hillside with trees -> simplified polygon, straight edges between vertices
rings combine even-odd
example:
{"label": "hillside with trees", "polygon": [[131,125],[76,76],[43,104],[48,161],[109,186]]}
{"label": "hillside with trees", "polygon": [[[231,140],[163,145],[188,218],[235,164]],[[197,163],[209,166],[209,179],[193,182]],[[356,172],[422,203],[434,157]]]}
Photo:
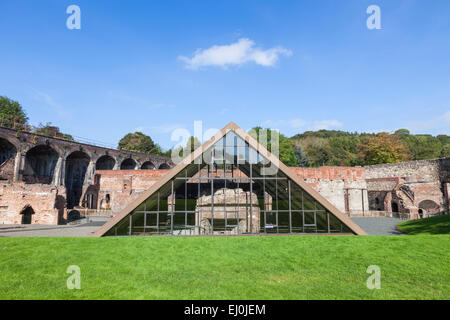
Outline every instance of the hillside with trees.
{"label": "hillside with trees", "polygon": [[444,135],[435,136],[422,134],[415,135],[410,133],[407,129],[401,129],[392,134],[383,132],[375,134],[367,133],[353,133],[342,131],[329,130],[309,131],[293,136],[290,139],[295,148],[301,149],[309,163],[310,166],[315,167],[326,165],[333,166],[359,166],[386,163],[395,163],[404,161],[430,159],[446,157],[450,157],[450,136]]}

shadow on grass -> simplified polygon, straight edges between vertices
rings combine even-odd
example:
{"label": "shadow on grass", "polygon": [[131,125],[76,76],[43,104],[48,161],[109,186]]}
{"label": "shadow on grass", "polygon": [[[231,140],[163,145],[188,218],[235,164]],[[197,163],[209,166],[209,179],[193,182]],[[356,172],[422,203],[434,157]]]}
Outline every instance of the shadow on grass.
{"label": "shadow on grass", "polygon": [[401,231],[411,235],[426,234],[450,234],[450,215],[443,215],[441,216],[434,217],[423,219],[404,222],[397,225],[397,228]]}

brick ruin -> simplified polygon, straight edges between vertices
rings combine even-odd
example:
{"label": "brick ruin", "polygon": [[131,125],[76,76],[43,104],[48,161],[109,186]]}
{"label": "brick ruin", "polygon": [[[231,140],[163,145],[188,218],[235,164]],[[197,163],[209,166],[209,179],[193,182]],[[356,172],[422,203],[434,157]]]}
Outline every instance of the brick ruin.
{"label": "brick ruin", "polygon": [[[26,133],[0,128],[0,224],[36,223],[41,224],[63,224],[70,220],[72,213],[85,209],[104,211],[114,214],[152,185],[174,165],[168,158],[106,148]],[[398,216],[413,219],[449,212],[450,176],[450,158],[429,160],[361,167],[290,168],[340,210],[352,216]]]}
{"label": "brick ruin", "polygon": [[33,134],[0,127],[0,224],[19,224],[23,223],[44,224],[64,224],[67,220],[71,210],[79,208],[95,208],[97,199],[92,198],[93,190],[97,188],[95,181],[96,172],[100,170],[116,170],[129,169],[147,171],[159,168],[169,168],[174,165],[169,158],[165,157],[112,149]]}
{"label": "brick ruin", "polygon": [[401,164],[384,164],[365,167],[366,181],[369,192],[369,202],[370,210],[392,212],[397,213],[415,218],[427,217],[442,213],[449,213],[450,169],[450,158],[443,158],[445,159],[424,160],[400,163]]}
{"label": "brick ruin", "polygon": [[[443,159],[418,161],[362,167],[331,167],[309,168],[291,168],[300,177],[340,210],[351,216],[363,216],[367,217],[390,216],[414,219],[445,213],[449,213],[450,169],[450,158]],[[167,170],[156,170],[148,172],[133,170],[125,171],[98,171],[96,178],[99,197],[103,199],[110,199],[110,206],[113,211],[118,211],[125,207],[128,202],[135,199],[139,194],[152,185],[163,175],[167,173]]]}

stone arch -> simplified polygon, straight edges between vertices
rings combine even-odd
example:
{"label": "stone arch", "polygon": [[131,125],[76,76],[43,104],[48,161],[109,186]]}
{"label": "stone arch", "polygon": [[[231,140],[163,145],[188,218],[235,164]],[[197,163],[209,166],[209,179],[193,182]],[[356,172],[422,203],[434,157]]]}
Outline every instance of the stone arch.
{"label": "stone arch", "polygon": [[418,207],[419,209],[419,215],[422,214],[421,217],[427,217],[435,215],[439,213],[440,211],[440,205],[435,202],[431,200],[424,200],[420,202]]}
{"label": "stone arch", "polygon": [[164,163],[160,164],[160,165],[158,169],[170,169],[170,167],[167,163]]}
{"label": "stone arch", "polygon": [[391,202],[391,206],[393,214],[394,213],[399,213],[399,204],[398,206],[397,202],[393,202],[395,201]]}
{"label": "stone arch", "polygon": [[102,155],[96,162],[95,170],[113,170],[114,166],[115,166],[116,160],[112,157],[108,155]]}
{"label": "stone arch", "polygon": [[48,145],[38,145],[28,150],[25,157],[25,161],[23,173],[23,181],[30,183],[34,183],[51,184],[58,159],[59,155],[53,148]]}
{"label": "stone arch", "polygon": [[0,180],[12,180],[14,176],[14,170],[15,158],[17,153],[17,149],[12,143],[7,140],[0,137]]}
{"label": "stone arch", "polygon": [[0,166],[1,166],[7,161],[12,158],[14,158],[17,152],[17,149],[12,143],[5,139],[0,137]]}
{"label": "stone arch", "polygon": [[97,209],[98,195],[98,189],[96,186],[92,185],[90,186],[89,186],[84,194],[83,199],[83,207],[90,209]]}
{"label": "stone arch", "polygon": [[21,212],[21,224],[32,224],[32,217],[35,213],[33,209],[30,205],[27,205]]}
{"label": "stone arch", "polygon": [[137,165],[136,161],[131,158],[126,158],[128,159],[123,160],[120,167],[121,170],[133,170],[135,169]]}
{"label": "stone arch", "polygon": [[88,166],[89,166],[90,158],[85,152],[79,151],[75,151],[70,154],[66,159],[65,178],[65,184],[67,192],[67,208],[71,209],[75,206],[79,205],[82,194],[83,187]]}
{"label": "stone arch", "polygon": [[68,212],[67,217],[67,221],[68,223],[81,219],[81,213],[77,210],[72,210]]}
{"label": "stone arch", "polygon": [[100,202],[100,209],[107,209],[105,210],[111,209],[111,196],[108,192]]}
{"label": "stone arch", "polygon": [[147,161],[143,163],[141,167],[141,170],[152,170],[156,169],[156,166],[152,163],[154,162],[148,161]]}

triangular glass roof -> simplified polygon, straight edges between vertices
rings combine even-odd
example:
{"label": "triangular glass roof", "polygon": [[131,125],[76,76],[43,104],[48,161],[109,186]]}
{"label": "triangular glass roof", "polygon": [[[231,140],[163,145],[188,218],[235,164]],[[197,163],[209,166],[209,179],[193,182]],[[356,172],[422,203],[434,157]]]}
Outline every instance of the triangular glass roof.
{"label": "triangular glass roof", "polygon": [[187,157],[167,174],[98,230],[93,236],[107,236],[122,235],[127,236],[158,235],[228,235],[251,234],[306,234],[310,233],[325,234],[366,234],[359,227],[324,198],[311,188],[253,138],[232,122],[210,140]]}

